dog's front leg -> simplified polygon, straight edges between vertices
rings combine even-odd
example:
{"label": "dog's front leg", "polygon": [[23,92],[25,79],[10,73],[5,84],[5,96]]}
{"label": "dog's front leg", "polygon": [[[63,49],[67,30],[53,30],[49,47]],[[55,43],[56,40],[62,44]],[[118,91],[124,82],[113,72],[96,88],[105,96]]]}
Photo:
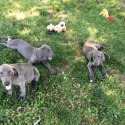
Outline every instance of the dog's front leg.
{"label": "dog's front leg", "polygon": [[7,95],[8,97],[12,96],[12,89],[7,91]]}
{"label": "dog's front leg", "polygon": [[99,67],[99,68],[104,76],[106,78],[110,77],[109,76],[107,72],[106,71],[105,67],[104,67],[102,63]]}
{"label": "dog's front leg", "polygon": [[19,99],[21,101],[23,101],[25,99],[26,95],[26,89],[25,82],[19,84],[21,93]]}
{"label": "dog's front leg", "polygon": [[90,82],[93,82],[94,78],[94,74],[92,68],[92,62],[89,62],[87,65],[88,71],[89,69],[90,78]]}
{"label": "dog's front leg", "polygon": [[52,75],[55,74],[56,74],[56,72],[47,61],[42,61],[42,62],[50,71]]}
{"label": "dog's front leg", "polygon": [[37,57],[33,54],[28,63],[31,64],[35,63],[35,61],[36,63],[38,59],[37,58]]}

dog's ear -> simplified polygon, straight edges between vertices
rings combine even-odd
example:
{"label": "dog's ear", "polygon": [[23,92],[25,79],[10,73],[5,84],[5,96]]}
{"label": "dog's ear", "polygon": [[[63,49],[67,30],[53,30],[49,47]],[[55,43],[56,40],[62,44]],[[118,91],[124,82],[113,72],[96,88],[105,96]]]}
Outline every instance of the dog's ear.
{"label": "dog's ear", "polygon": [[12,67],[13,71],[13,75],[14,77],[18,77],[18,72],[16,68],[14,67]]}
{"label": "dog's ear", "polygon": [[88,55],[88,57],[89,61],[93,62],[93,52],[90,52]]}
{"label": "dog's ear", "polygon": [[110,61],[110,57],[107,53],[103,51],[103,53],[105,57],[105,59],[109,59]]}
{"label": "dog's ear", "polygon": [[101,52],[101,56],[102,62],[105,61],[105,56],[103,52]]}
{"label": "dog's ear", "polygon": [[42,47],[38,49],[37,53],[38,57],[42,60],[40,61],[44,60],[43,61],[47,59],[47,55],[46,48]]}

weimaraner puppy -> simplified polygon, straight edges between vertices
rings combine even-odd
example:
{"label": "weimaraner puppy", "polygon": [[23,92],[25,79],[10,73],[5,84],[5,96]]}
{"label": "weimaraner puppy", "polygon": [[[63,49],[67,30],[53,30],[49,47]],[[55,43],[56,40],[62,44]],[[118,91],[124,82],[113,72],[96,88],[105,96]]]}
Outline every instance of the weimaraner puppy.
{"label": "weimaraner puppy", "polygon": [[89,61],[87,65],[88,71],[89,69],[90,78],[90,82],[93,82],[94,78],[94,72],[93,74],[92,66],[94,66],[99,67],[99,68],[104,76],[106,78],[110,77],[109,76],[105,69],[103,65],[103,63],[105,60],[105,58],[110,58],[109,55],[108,56],[105,52],[97,50],[101,48],[107,49],[107,48],[101,45],[94,43],[96,42],[91,41],[87,41],[87,43],[86,41],[82,49],[83,53],[88,60]]}
{"label": "weimaraner puppy", "polygon": [[24,98],[25,100],[26,94],[26,83],[31,83],[31,84],[33,91],[36,91],[37,89],[37,83],[39,79],[40,75],[39,70],[38,72],[37,68],[30,64],[23,63],[21,64],[4,64],[0,66],[0,80],[1,80],[3,85],[8,92],[7,93],[8,96],[11,96],[12,94],[12,85],[14,85],[14,84],[19,86],[20,88],[21,93],[19,98],[21,102]]}
{"label": "weimaraner puppy", "polygon": [[43,63],[46,67],[50,70],[51,74],[55,74],[56,72],[50,65],[48,62],[48,60],[52,60],[52,59],[54,56],[54,54],[51,49],[48,45],[44,45],[39,48],[34,47],[28,43],[21,39],[15,39],[13,40],[11,36],[0,36],[0,38],[6,38],[8,39],[7,43],[1,43],[0,45],[6,46],[6,47],[10,48],[15,49],[22,55],[27,59],[30,61],[27,63],[31,63],[31,64],[39,62]]}

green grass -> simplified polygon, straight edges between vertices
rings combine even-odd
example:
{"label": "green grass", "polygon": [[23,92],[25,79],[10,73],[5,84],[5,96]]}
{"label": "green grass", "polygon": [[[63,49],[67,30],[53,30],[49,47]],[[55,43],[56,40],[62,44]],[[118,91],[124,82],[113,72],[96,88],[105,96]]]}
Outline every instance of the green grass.
{"label": "green grass", "polygon": [[[35,65],[40,72],[41,76],[39,83],[39,89],[36,94],[32,93],[29,85],[27,85],[27,96],[26,101],[20,102],[16,99],[19,95],[19,89],[15,86],[12,98],[6,98],[4,87],[0,84],[0,125],[33,125],[33,123],[41,118],[40,125],[125,125],[125,15],[125,10],[121,0],[104,0],[99,4],[94,0],[22,0],[0,0],[0,34],[13,36],[13,38],[21,38],[33,45],[38,47],[46,43],[51,46],[52,49],[56,56],[50,63],[59,73],[55,76],[51,76],[49,71],[44,66],[39,64]],[[89,74],[86,66],[87,60],[82,56],[81,49],[85,41],[90,39],[93,40],[108,47],[110,49],[109,53],[111,57],[111,61],[106,61],[104,64],[110,76],[109,80],[104,79],[99,71],[95,69],[96,83],[89,83]],[[19,53],[13,50],[0,46],[0,64],[7,63],[15,63],[28,62]],[[67,32],[58,34],[50,33],[46,31],[46,26],[50,23],[56,24],[61,20],[66,21]],[[99,15],[102,9],[107,8],[110,15],[114,17],[115,21],[111,23],[106,19]],[[21,12],[22,18],[18,17]],[[5,40],[0,40],[0,42],[5,42]]]}

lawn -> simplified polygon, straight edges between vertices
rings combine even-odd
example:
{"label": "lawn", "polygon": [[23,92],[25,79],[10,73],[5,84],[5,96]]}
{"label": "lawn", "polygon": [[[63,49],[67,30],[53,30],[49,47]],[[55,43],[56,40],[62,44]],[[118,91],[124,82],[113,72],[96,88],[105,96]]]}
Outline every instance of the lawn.
{"label": "lawn", "polygon": [[[36,121],[40,119],[39,125],[125,125],[125,1],[119,0],[47,0],[0,0],[0,35],[13,36],[13,38],[21,38],[28,42],[34,46],[39,47],[44,44],[48,44],[52,49],[56,56],[50,63],[53,68],[57,70],[57,75],[51,75],[47,68],[40,64],[35,64],[41,75],[39,82],[39,89],[36,93],[32,93],[30,85],[27,85],[27,98],[22,102],[18,102],[19,91],[18,87],[14,85],[13,97],[6,97],[4,86],[0,85],[0,125],[33,125]],[[84,58],[81,51],[83,45],[86,40],[93,40],[98,43],[105,45],[109,48],[109,55],[111,56],[111,60],[107,60],[104,64],[110,76],[110,79],[104,79],[98,69],[94,69],[96,80],[93,84],[89,82],[89,76],[87,68],[87,61],[85,57]],[[11,49],[0,46],[0,65],[4,63],[21,63],[28,61],[16,51]],[[66,32],[57,34],[47,32],[46,26],[51,23],[56,24],[61,20],[66,22],[67,30]],[[111,23],[109,20],[99,15],[99,13],[105,8],[109,11],[109,15],[113,17],[115,21]],[[6,40],[1,39],[0,42],[6,42]]]}

